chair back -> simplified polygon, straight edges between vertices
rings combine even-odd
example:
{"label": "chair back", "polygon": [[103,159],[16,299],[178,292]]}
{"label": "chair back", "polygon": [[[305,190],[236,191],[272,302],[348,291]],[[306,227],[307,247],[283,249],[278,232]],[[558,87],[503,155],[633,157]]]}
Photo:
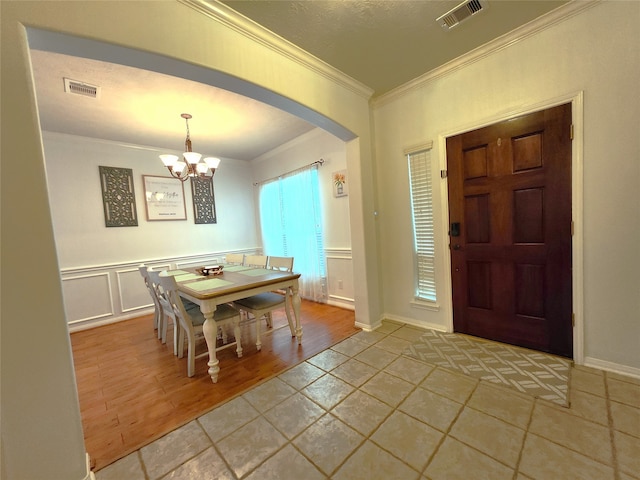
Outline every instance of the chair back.
{"label": "chair back", "polygon": [[294,257],[286,257],[268,256],[268,268],[281,271],[289,272],[293,272],[293,267]]}
{"label": "chair back", "polygon": [[267,264],[268,257],[261,255],[246,255],[244,261],[243,265],[248,266],[266,268]]}
{"label": "chair back", "polygon": [[181,323],[191,324],[191,321],[185,321],[190,318],[190,317],[185,308],[177,289],[177,284],[174,276],[168,275],[165,270],[158,275],[160,285],[173,312],[178,318]]}
{"label": "chair back", "polygon": [[225,263],[230,264],[235,264],[242,265],[244,261],[244,254],[234,254],[230,253],[225,256]]}

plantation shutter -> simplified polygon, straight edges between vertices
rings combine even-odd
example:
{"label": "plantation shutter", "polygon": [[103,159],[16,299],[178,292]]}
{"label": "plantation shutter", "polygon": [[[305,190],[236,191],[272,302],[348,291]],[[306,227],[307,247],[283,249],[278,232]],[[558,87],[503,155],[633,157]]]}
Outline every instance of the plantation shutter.
{"label": "plantation shutter", "polygon": [[417,299],[436,302],[435,273],[435,255],[433,217],[431,168],[431,145],[428,148],[407,153],[409,168],[414,237],[415,257],[415,295]]}

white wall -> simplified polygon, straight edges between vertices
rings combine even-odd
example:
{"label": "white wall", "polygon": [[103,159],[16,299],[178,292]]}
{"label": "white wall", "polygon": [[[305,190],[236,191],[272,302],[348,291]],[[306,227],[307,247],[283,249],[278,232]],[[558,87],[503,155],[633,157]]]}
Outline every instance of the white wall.
{"label": "white wall", "polygon": [[[602,2],[531,36],[516,39],[512,44],[448,73],[418,81],[414,85],[379,100],[375,109],[377,191],[381,214],[378,221],[380,238],[384,311],[387,316],[444,329],[451,323],[451,293],[448,285],[446,195],[446,181],[438,178],[444,156],[440,142],[445,135],[474,128],[487,122],[562,97],[568,98],[580,91],[584,92],[584,139],[574,140],[574,149],[583,146],[584,192],[584,219],[577,226],[583,233],[583,261],[584,296],[583,315],[585,363],[640,375],[640,293],[637,273],[640,269],[640,137],[638,129],[640,114],[640,97],[637,92],[640,69],[639,36],[640,2]],[[412,306],[412,237],[406,161],[402,154],[403,148],[430,140],[434,141],[433,168],[439,311],[424,310]],[[579,206],[574,201],[574,217]]]}
{"label": "white wall", "polygon": [[[349,208],[349,196],[334,197],[332,179],[333,172],[347,169],[345,142],[320,129],[315,129],[263,155],[252,162],[252,171],[254,183],[275,177],[283,173],[305,166],[322,159],[324,163],[319,169],[320,190],[323,215],[323,227],[326,257],[328,303],[348,308],[353,308],[354,297],[353,270]],[[258,200],[256,195],[256,213],[258,210]],[[350,176],[347,172],[347,183]]]}
{"label": "white wall", "polygon": [[[142,262],[154,259],[259,248],[259,241],[256,235],[250,163],[245,161],[224,159],[214,175],[214,189],[217,224],[195,224],[190,181],[183,183],[187,219],[172,221],[148,221],[146,214],[143,175],[170,176],[158,157],[159,153],[169,153],[152,148],[121,144],[88,138],[45,132],[43,136],[49,194],[60,269],[128,262]],[[99,168],[105,166],[132,169],[139,226],[125,227],[105,227]]]}

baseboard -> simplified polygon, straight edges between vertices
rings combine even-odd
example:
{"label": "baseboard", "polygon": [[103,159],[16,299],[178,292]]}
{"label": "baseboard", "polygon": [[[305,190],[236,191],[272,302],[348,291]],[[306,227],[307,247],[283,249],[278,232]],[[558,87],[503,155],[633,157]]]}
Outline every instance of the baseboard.
{"label": "baseboard", "polygon": [[134,313],[123,315],[110,317],[105,319],[97,320],[90,320],[85,322],[72,324],[69,325],[69,332],[72,333],[90,329],[98,327],[117,323],[146,315],[153,314],[155,310],[152,308],[148,308],[143,310],[139,310]]}
{"label": "baseboard", "polygon": [[94,473],[91,469],[91,461],[90,457],[88,453],[86,453],[86,463],[87,473],[84,478],[83,480],[96,480],[95,474]]}
{"label": "baseboard", "polygon": [[611,362],[590,357],[584,357],[584,366],[595,368],[610,372],[615,373],[622,375],[631,377],[636,379],[640,379],[640,369],[638,368],[628,366]]}
{"label": "baseboard", "polygon": [[422,329],[429,329],[441,332],[447,332],[447,329],[443,325],[426,322],[422,322],[411,318],[387,314],[383,314],[383,320],[388,320],[406,325],[411,326]]}

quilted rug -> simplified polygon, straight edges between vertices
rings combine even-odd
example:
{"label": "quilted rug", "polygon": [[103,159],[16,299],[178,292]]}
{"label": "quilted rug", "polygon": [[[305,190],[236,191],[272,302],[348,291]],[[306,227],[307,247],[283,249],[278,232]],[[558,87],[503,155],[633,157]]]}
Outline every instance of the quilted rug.
{"label": "quilted rug", "polygon": [[568,389],[571,361],[562,357],[459,334],[437,332],[433,330],[427,330],[419,339],[408,347],[403,354],[423,361],[427,363],[462,372],[470,376],[486,381],[507,386],[521,392],[568,407]]}

